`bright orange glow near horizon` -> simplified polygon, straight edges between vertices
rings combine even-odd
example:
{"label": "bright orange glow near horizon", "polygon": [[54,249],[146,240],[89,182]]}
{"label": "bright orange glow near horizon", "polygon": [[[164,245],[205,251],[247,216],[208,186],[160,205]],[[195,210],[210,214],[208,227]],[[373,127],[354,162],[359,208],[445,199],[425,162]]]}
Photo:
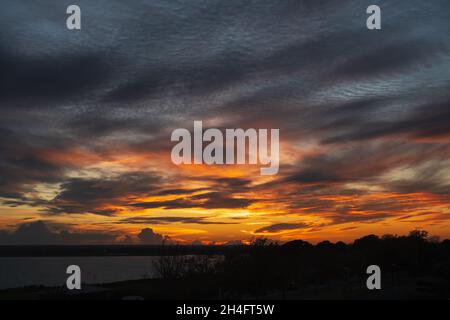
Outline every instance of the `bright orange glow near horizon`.
{"label": "bright orange glow near horizon", "polygon": [[[82,186],[81,194],[88,192],[86,199],[76,199],[66,196],[68,186],[57,184],[36,185],[22,204],[0,207],[0,224],[2,229],[13,231],[20,224],[41,220],[46,222],[52,231],[67,230],[73,233],[104,233],[114,235],[107,241],[136,243],[141,229],[151,228],[155,233],[169,237],[172,242],[184,244],[193,243],[224,243],[238,241],[247,242],[256,237],[265,237],[282,242],[301,239],[316,243],[324,240],[349,242],[366,234],[405,234],[416,228],[426,229],[431,234],[445,238],[450,237],[450,227],[447,217],[449,210],[446,195],[423,192],[400,193],[384,190],[382,180],[374,184],[363,182],[331,182],[324,185],[314,181],[298,183],[285,178],[291,166],[303,159],[292,157],[296,150],[290,149],[290,163],[283,163],[278,176],[259,176],[259,166],[249,165],[185,165],[175,166],[165,155],[146,156],[140,150],[139,154],[118,152],[108,149],[108,157],[84,156],[85,152],[40,152],[39,156],[60,165],[70,167],[80,160],[77,167],[69,172],[74,182],[89,178],[92,182]],[[158,172],[158,178],[143,179],[146,174],[153,175]],[[46,198],[48,202],[42,201],[38,205],[32,200]],[[71,211],[58,213],[51,210],[61,209]]]}

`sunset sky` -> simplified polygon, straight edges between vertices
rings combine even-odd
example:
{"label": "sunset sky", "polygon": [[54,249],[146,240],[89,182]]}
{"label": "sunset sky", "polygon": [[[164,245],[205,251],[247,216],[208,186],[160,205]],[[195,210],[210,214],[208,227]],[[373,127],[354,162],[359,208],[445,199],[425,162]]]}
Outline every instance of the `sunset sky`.
{"label": "sunset sky", "polygon": [[[443,238],[450,237],[450,3],[445,0],[378,1],[382,9],[382,30],[375,31],[366,29],[366,8],[374,1],[358,0],[301,1],[297,0],[257,1],[218,0],[174,1],[29,1],[3,0],[0,21],[0,244],[160,243],[164,236],[178,243],[232,243],[263,236],[279,241],[302,239],[315,243],[322,240],[349,241],[367,234],[402,234],[419,227]],[[257,165],[174,165],[171,161],[171,132],[178,128],[192,129],[194,120],[202,120],[205,128],[280,128],[280,169],[277,175],[261,176]],[[82,30],[69,31],[66,27],[66,7],[74,2],[82,8]]]}

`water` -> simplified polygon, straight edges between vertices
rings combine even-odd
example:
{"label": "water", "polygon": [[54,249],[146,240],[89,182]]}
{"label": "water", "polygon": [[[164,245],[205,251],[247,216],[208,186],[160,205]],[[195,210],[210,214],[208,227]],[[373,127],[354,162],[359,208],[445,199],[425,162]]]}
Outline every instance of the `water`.
{"label": "water", "polygon": [[155,256],[120,256],[116,257],[0,257],[0,289],[15,288],[34,285],[55,286],[65,285],[67,277],[66,270],[68,266],[74,264],[80,266],[81,270],[82,282],[94,284],[157,277],[153,268],[153,262],[159,257]]}

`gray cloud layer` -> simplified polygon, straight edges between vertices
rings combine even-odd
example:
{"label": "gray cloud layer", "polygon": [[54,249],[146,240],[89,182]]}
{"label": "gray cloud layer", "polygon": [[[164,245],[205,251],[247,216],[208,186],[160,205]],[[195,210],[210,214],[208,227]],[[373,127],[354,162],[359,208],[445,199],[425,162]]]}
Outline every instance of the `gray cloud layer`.
{"label": "gray cloud layer", "polygon": [[[185,190],[169,183],[161,173],[115,174],[104,178],[68,178],[67,171],[78,168],[75,164],[57,162],[45,154],[53,150],[64,152],[78,146],[100,157],[124,150],[169,152],[169,132],[176,127],[191,127],[193,119],[221,118],[228,127],[280,127],[283,141],[292,144],[312,140],[331,151],[306,156],[300,163],[281,167],[280,176],[275,183],[259,186],[259,190],[290,184],[300,195],[313,185],[323,192],[345,192],[340,187],[343,183],[354,182],[379,183],[379,177],[396,167],[412,167],[417,174],[409,179],[395,179],[382,185],[388,190],[407,193],[420,191],[448,195],[450,185],[442,180],[449,155],[450,101],[449,18],[449,1],[390,1],[382,4],[383,30],[372,32],[365,28],[365,9],[372,1],[349,0],[311,1],[288,0],[251,2],[238,0],[160,1],[77,1],[82,9],[82,31],[68,31],[65,26],[65,9],[71,2],[4,0],[0,17],[0,156],[0,196],[9,205],[28,204],[45,208],[49,214],[90,213],[110,216],[118,213],[103,207],[104,203],[140,208],[203,208],[246,208],[258,199],[240,196],[254,187],[246,179],[224,180],[211,177],[214,189]],[[290,198],[289,207],[310,210],[335,210],[333,202],[315,199],[308,202],[298,194],[296,199]],[[60,184],[59,194],[51,200],[25,198],[38,183]],[[134,203],[133,198],[148,195],[180,195],[176,200]],[[333,218],[336,222],[353,220],[337,212]]]}

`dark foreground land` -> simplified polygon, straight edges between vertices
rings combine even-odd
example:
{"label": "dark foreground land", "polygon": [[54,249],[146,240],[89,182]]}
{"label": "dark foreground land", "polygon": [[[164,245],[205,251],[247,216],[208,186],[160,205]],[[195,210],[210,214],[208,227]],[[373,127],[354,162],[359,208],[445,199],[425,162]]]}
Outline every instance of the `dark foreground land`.
{"label": "dark foreground land", "polygon": [[[357,240],[351,246],[340,242],[334,244],[326,241],[313,245],[301,240],[292,241],[282,245],[270,244],[267,240],[259,239],[249,246],[219,247],[149,247],[129,248],[128,254],[132,256],[149,249],[152,254],[160,256],[154,266],[159,278],[153,279],[128,281],[106,284],[84,285],[82,291],[69,291],[64,288],[32,287],[0,291],[0,299],[450,299],[450,240],[439,241],[428,238],[426,232],[415,231],[406,236],[401,237],[388,235],[381,237],[370,235]],[[381,270],[382,290],[367,290],[366,281],[369,276],[366,272],[368,265],[378,265]],[[70,252],[98,252],[102,250],[104,255],[122,252],[126,247],[119,248],[112,246],[87,249],[82,247],[72,248]]]}

